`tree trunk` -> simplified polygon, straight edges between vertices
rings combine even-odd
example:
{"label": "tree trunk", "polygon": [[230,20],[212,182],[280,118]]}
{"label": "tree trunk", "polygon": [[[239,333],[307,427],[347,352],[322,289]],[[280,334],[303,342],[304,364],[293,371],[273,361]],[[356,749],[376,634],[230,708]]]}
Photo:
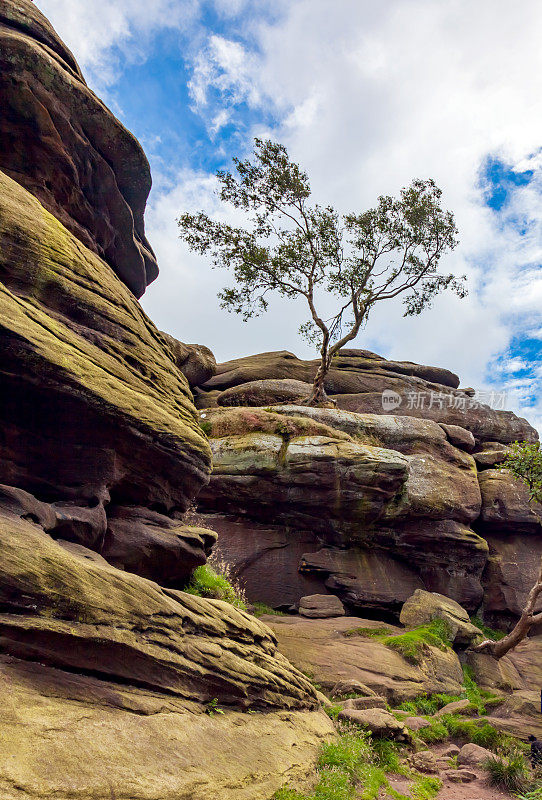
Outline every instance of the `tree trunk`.
{"label": "tree trunk", "polygon": [[321,353],[321,361],[313,381],[312,393],[306,402],[306,405],[313,406],[317,406],[329,402],[327,395],[325,391],[324,382],[330,367],[331,359],[330,359],[327,350]]}
{"label": "tree trunk", "polygon": [[469,649],[473,652],[480,653],[487,653],[497,659],[501,658],[512,649],[518,645],[529,633],[533,625],[542,621],[542,613],[534,614],[535,605],[538,598],[542,593],[542,561],[541,559],[540,571],[536,582],[529,593],[526,604],[524,608],[517,624],[509,634],[499,641],[490,640],[486,640],[475,646]]}

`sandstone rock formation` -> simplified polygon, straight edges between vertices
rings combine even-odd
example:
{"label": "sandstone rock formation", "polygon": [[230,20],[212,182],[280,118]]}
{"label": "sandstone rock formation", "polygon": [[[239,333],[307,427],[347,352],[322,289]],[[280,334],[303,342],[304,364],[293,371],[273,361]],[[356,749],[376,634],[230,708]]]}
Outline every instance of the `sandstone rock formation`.
{"label": "sandstone rock formation", "polygon": [[142,295],[146,287],[158,274],[156,260],[144,233],[143,213],[151,184],[149,164],[138,142],[111,113],[87,86],[73,56],[34,4],[28,0],[1,0],[0,16],[0,169],[28,190],[85,246],[103,258],[137,297]]}
{"label": "sandstone rock formation", "polygon": [[212,453],[200,425],[189,384],[211,379],[216,366],[208,348],[183,344],[159,332],[135,300],[158,271],[143,232],[143,212],[150,184],[148,165],[139,145],[87,87],[72,56],[30,0],[2,0],[0,7],[0,263],[0,483],[0,795],[7,800],[45,800],[176,797],[266,800],[286,781],[305,775],[331,725],[310,682],[279,653],[274,633],[255,618],[220,601],[204,600],[182,591],[195,567],[204,564],[217,535],[212,531],[183,519],[195,495],[209,480]]}
{"label": "sandstone rock formation", "polygon": [[[387,647],[376,638],[360,634],[344,635],[352,630],[376,627],[376,622],[356,617],[343,617],[331,619],[305,619],[299,616],[269,616],[261,617],[272,629],[277,638],[279,649],[288,659],[327,691],[337,692],[336,683],[354,681],[385,697],[390,704],[397,704],[425,693],[429,694],[439,692],[456,695],[462,692],[463,675],[459,659],[453,650],[427,646],[421,664],[411,664],[397,652]],[[391,632],[400,633],[401,629],[388,625]]]}
{"label": "sandstone rock formation", "polygon": [[[338,596],[352,613],[397,616],[404,601],[419,588],[449,596],[471,612],[480,609],[492,623],[512,624],[535,577],[536,559],[526,563],[542,541],[536,508],[530,506],[527,492],[512,478],[492,468],[505,458],[508,443],[518,438],[535,441],[538,433],[515,414],[486,407],[458,388],[459,379],[447,370],[389,361],[365,351],[347,350],[335,359],[325,388],[338,407],[321,410],[282,401],[290,386],[302,396],[315,370],[315,362],[305,362],[286,352],[261,354],[218,365],[216,375],[195,390],[203,428],[209,437],[215,465],[211,481],[199,496],[200,522],[219,532],[218,548],[247,588],[248,597],[283,609],[298,603],[302,595],[329,592]],[[383,407],[383,391],[396,392],[396,408]]]}

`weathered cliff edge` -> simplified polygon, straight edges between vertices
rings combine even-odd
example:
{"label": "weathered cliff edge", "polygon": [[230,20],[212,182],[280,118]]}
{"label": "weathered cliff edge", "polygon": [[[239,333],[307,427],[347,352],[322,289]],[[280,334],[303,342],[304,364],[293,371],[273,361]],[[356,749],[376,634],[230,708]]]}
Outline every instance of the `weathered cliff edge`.
{"label": "weathered cliff edge", "polygon": [[[212,530],[185,524],[183,514],[210,476],[211,452],[199,423],[188,381],[206,380],[214,371],[214,361],[207,349],[174,342],[157,330],[136,301],[157,269],[143,232],[143,211],[150,183],[147,163],[139,145],[85,85],[74,59],[30,0],[0,0],[0,186],[0,630],[0,794],[5,800],[94,798],[177,798],[267,798],[285,781],[305,775],[330,727],[309,681],[278,652],[275,634],[256,619],[221,602],[204,600],[179,591],[196,565],[203,564],[216,537]],[[227,713],[207,714],[216,705]]]}
{"label": "weathered cliff edge", "polygon": [[[214,468],[211,480],[198,497],[201,521],[219,533],[218,548],[247,588],[249,598],[283,609],[296,604],[303,595],[326,592],[338,595],[351,613],[383,619],[397,617],[403,602],[419,587],[446,594],[493,625],[507,626],[515,620],[534,581],[542,550],[541,527],[525,486],[496,469],[512,440],[537,440],[537,433],[527,422],[510,412],[495,410],[472,398],[472,391],[459,389],[459,378],[446,370],[404,362],[392,362],[364,350],[347,350],[336,357],[325,387],[338,408],[314,409],[299,404],[317,365],[284,352],[260,354],[218,365],[217,373],[196,390],[196,400],[213,452]],[[387,390],[400,399],[400,406],[384,410],[381,395]]]}

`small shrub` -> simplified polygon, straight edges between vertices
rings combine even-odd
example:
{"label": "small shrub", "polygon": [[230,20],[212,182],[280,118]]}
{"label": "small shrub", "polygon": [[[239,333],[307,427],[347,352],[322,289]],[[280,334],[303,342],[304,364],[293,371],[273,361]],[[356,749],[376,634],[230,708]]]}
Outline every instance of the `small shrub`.
{"label": "small shrub", "polygon": [[329,768],[321,771],[319,780],[311,800],[353,800],[355,796],[356,792],[355,788],[346,772],[338,768]]}
{"label": "small shrub", "polygon": [[207,703],[206,712],[211,717],[215,715],[215,713],[222,715],[225,713],[218,705],[218,698],[214,698]]}
{"label": "small shrub", "polygon": [[436,744],[447,740],[451,736],[448,729],[444,722],[436,722],[427,727],[418,730],[417,735],[421,740],[427,744]]}
{"label": "small shrub", "polygon": [[199,423],[201,429],[205,434],[208,438],[211,435],[212,431],[212,425],[210,421],[201,418]]}
{"label": "small shrub", "polygon": [[228,564],[215,557],[211,557],[206,564],[196,568],[193,573],[189,584],[185,591],[191,594],[203,597],[222,600],[242,610],[247,610],[246,599],[243,589],[231,576],[231,570]]}
{"label": "small shrub", "polygon": [[341,712],[343,708],[342,705],[338,705],[332,704],[334,705],[325,706],[324,711],[333,721],[337,721],[339,713]]}
{"label": "small shrub", "polygon": [[504,757],[493,757],[486,760],[483,765],[488,775],[489,782],[493,785],[509,792],[519,792],[525,787],[528,777],[528,769],[525,759],[521,753],[517,753]]}
{"label": "small shrub", "polygon": [[357,775],[361,766],[373,759],[373,751],[369,735],[364,733],[347,733],[341,735],[338,740],[324,744],[318,762],[318,769],[340,767],[353,777]]}

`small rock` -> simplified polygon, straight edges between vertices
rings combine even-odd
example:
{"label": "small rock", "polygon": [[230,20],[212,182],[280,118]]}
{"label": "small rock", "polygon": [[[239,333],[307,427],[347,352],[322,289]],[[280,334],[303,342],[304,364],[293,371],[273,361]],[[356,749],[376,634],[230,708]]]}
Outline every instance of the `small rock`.
{"label": "small rock", "polygon": [[431,751],[426,750],[416,753],[411,757],[410,762],[412,767],[420,772],[428,774],[436,774],[439,770],[436,757]]}
{"label": "small rock", "polygon": [[457,758],[459,765],[469,765],[467,766],[479,765],[494,755],[487,749],[472,743],[468,743],[461,748]]}
{"label": "small rock", "polygon": [[387,704],[386,699],[383,697],[375,695],[376,696],[362,697],[344,700],[343,708],[347,709],[366,710],[364,709],[376,708],[387,709]]}
{"label": "small rock", "polygon": [[333,595],[315,594],[316,595],[305,596],[300,599],[299,606],[299,614],[302,616],[315,619],[336,617],[345,615],[345,610],[343,604],[337,596]]}
{"label": "small rock", "polygon": [[438,718],[447,714],[460,714],[466,711],[470,706],[470,701],[466,698],[460,700],[451,702],[444,706],[433,715]]}
{"label": "small rock", "polygon": [[444,776],[450,781],[456,783],[469,783],[477,779],[477,775],[473,772],[466,770],[456,770],[453,769],[444,771]]}
{"label": "small rock", "polygon": [[356,694],[362,696],[376,696],[375,692],[367,686],[363,684],[355,679],[345,679],[337,682],[332,689],[331,694],[334,697],[343,697],[348,694]]}
{"label": "small rock", "polygon": [[449,744],[440,754],[440,758],[451,758],[458,755],[461,749],[455,744]]}
{"label": "small rock", "polygon": [[422,717],[416,716],[411,716],[404,719],[404,725],[413,731],[417,731],[423,728],[429,727],[431,724],[430,722]]}
{"label": "small rock", "polygon": [[448,424],[440,423],[440,427],[444,430],[450,443],[455,446],[468,452],[473,452],[475,445],[475,439],[472,432],[460,426]]}
{"label": "small rock", "polygon": [[348,722],[358,725],[370,731],[376,738],[391,738],[400,741],[411,741],[411,735],[407,728],[390,713],[384,710],[377,708],[363,710],[349,709],[343,709],[338,716],[339,721]]}

